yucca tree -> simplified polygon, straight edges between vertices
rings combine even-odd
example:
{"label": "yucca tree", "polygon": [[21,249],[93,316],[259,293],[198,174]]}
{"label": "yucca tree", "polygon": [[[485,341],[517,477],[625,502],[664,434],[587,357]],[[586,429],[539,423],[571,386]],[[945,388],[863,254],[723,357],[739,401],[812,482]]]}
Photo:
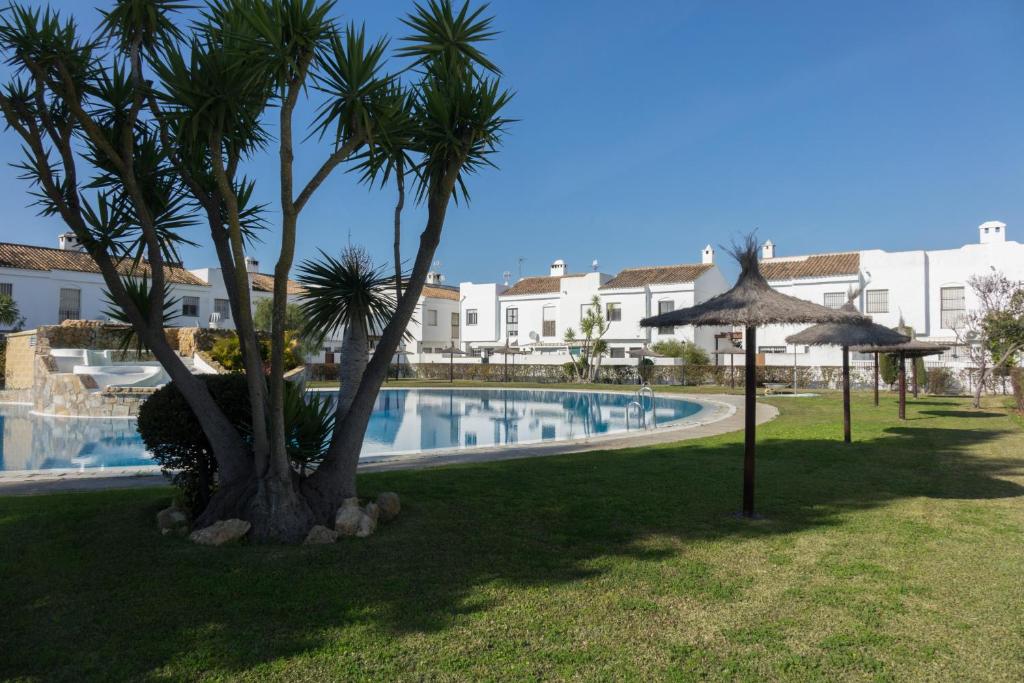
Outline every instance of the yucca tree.
{"label": "yucca tree", "polygon": [[[83,36],[74,20],[53,11],[14,3],[0,17],[0,50],[15,77],[0,90],[0,108],[10,129],[23,140],[25,155],[20,164],[42,214],[63,219],[97,264],[116,307],[177,384],[210,441],[219,466],[219,488],[197,525],[233,516],[250,520],[255,539],[299,541],[314,523],[327,523],[343,497],[354,495],[355,483],[347,464],[357,459],[374,401],[415,307],[440,238],[450,200],[468,198],[467,177],[488,164],[508,122],[501,113],[511,96],[499,86],[497,67],[484,56],[480,45],[494,37],[491,19],[466,4],[456,9],[450,0],[432,0],[416,6],[405,21],[410,33],[392,54],[402,62],[390,70],[388,40],[369,40],[363,27],[335,23],[333,0],[207,0],[188,24],[181,21],[181,0],[115,0],[104,14],[98,35]],[[302,212],[327,179],[345,163],[372,185],[399,178],[399,201],[395,211],[396,273],[400,275],[400,219],[406,178],[414,183],[415,199],[425,205],[427,218],[410,272],[373,355],[350,390],[355,392],[344,419],[335,422],[330,451],[312,474],[297,473],[289,461],[283,357],[286,345],[287,287]],[[222,269],[242,352],[253,415],[251,434],[241,435],[176,355],[162,331],[168,294],[165,264],[175,261],[186,232],[204,221]],[[269,372],[264,373],[253,321],[244,250],[264,226],[275,228],[280,238],[275,265]],[[265,152],[276,155],[279,222],[270,227],[252,198],[255,181],[239,173],[245,162]],[[317,169],[303,185],[294,182],[295,134],[320,136]],[[125,285],[123,264],[143,261],[149,265],[128,275],[148,278],[145,306]],[[295,132],[295,110],[308,99],[319,113],[305,133]]]}
{"label": "yucca tree", "polygon": [[303,336],[322,337],[327,331],[344,330],[341,356],[340,385],[336,406],[336,421],[343,419],[352,403],[368,362],[371,334],[384,329],[394,315],[396,304],[395,277],[385,274],[384,269],[375,267],[369,254],[359,247],[348,247],[336,258],[321,251],[320,258],[304,261],[300,266],[297,280],[307,289],[300,307],[308,325]]}
{"label": "yucca tree", "polygon": [[19,308],[14,300],[11,296],[4,294],[0,294],[0,324],[8,327],[17,326],[22,319]]}

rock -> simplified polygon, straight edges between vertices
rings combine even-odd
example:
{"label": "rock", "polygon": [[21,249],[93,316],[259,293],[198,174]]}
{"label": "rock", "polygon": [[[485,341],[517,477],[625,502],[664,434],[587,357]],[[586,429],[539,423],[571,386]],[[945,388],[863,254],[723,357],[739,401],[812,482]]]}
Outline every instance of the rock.
{"label": "rock", "polygon": [[358,498],[353,497],[344,500],[335,517],[335,529],[339,535],[348,536],[356,535],[363,513],[359,506]]}
{"label": "rock", "polygon": [[162,535],[173,535],[184,536],[188,534],[189,525],[187,516],[183,511],[172,505],[172,506],[158,512],[156,516],[157,526]]}
{"label": "rock", "polygon": [[386,523],[394,519],[399,515],[401,508],[400,499],[398,494],[394,492],[382,492],[377,497],[376,504],[379,509],[379,514],[378,521],[382,523]]}
{"label": "rock", "polygon": [[303,544],[311,545],[318,544],[330,544],[336,542],[338,537],[338,532],[321,525],[315,525],[310,530]]}
{"label": "rock", "polygon": [[239,541],[247,534],[251,527],[249,522],[238,519],[231,519],[217,521],[209,526],[192,532],[189,539],[198,544],[214,546],[219,546]]}
{"label": "rock", "polygon": [[377,527],[378,508],[374,503],[370,503],[362,513],[355,535],[360,538],[364,538],[373,534]]}

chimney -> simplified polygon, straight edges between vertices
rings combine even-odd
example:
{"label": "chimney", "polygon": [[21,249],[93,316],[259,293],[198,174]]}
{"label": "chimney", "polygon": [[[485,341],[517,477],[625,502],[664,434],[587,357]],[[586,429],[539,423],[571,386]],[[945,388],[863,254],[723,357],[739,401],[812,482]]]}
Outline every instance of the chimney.
{"label": "chimney", "polygon": [[983,223],[979,227],[979,241],[981,244],[992,243],[1000,243],[1006,241],[1006,224],[1000,221],[988,221]]}
{"label": "chimney", "polygon": [[714,264],[714,250],[709,243],[702,251],[702,264]]}
{"label": "chimney", "polygon": [[762,260],[766,260],[774,258],[775,254],[775,245],[771,240],[767,240],[762,247]]}
{"label": "chimney", "polygon": [[253,257],[249,256],[245,256],[244,260],[246,271],[249,273],[259,273],[259,261]]}
{"label": "chimney", "polygon": [[566,275],[566,265],[565,261],[561,259],[557,259],[551,264],[550,269],[550,276],[555,277],[560,277]]}
{"label": "chimney", "polygon": [[58,240],[58,247],[60,250],[75,251],[84,251],[84,249],[73,232],[68,231],[59,235]]}
{"label": "chimney", "polygon": [[432,285],[438,285],[442,284],[444,278],[442,274],[438,272],[434,271],[429,271],[426,277],[425,283]]}

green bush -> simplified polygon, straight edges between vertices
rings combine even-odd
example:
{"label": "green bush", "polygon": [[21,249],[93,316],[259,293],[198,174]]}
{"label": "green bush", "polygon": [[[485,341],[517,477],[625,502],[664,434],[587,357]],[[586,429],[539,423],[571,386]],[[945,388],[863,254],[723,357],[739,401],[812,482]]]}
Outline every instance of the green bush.
{"label": "green bush", "polygon": [[659,341],[651,346],[652,350],[664,356],[683,359],[684,363],[690,365],[710,365],[711,361],[709,356],[706,351],[694,343],[689,341],[674,340],[669,340]]}
{"label": "green bush", "polygon": [[[210,351],[210,356],[226,370],[233,373],[239,373],[244,372],[244,363],[241,352],[239,339],[236,333],[216,340]],[[292,370],[302,364],[300,343],[294,333],[286,332],[285,337],[284,365],[286,371]],[[270,340],[262,337],[259,342],[261,359],[263,360],[265,373],[269,369],[270,347]]]}
{"label": "green bush", "polygon": [[[145,444],[164,473],[172,475],[172,481],[181,491],[183,503],[193,515],[198,515],[206,506],[216,486],[217,465],[208,442],[194,414],[175,384],[169,383],[156,391],[140,408],[138,418],[138,430]],[[242,374],[226,375],[202,375],[198,377],[205,382],[212,396],[233,424],[247,427],[251,414],[246,383]]]}
{"label": "green bush", "polygon": [[[198,421],[174,383],[169,383],[156,391],[139,409],[138,430],[145,444],[164,473],[172,475],[172,482],[180,489],[182,502],[195,517],[205,508],[216,488],[217,463]],[[327,448],[334,424],[334,404],[330,398],[319,395],[305,396],[301,385],[286,383],[285,404],[286,446],[289,459],[294,469],[301,473],[320,462]],[[229,421],[244,435],[251,434],[251,411],[246,380],[241,373],[222,375],[201,375],[215,401],[225,413]]]}
{"label": "green bush", "polygon": [[885,384],[890,386],[895,384],[898,380],[899,362],[898,356],[894,354],[879,354],[879,371],[881,379]]}

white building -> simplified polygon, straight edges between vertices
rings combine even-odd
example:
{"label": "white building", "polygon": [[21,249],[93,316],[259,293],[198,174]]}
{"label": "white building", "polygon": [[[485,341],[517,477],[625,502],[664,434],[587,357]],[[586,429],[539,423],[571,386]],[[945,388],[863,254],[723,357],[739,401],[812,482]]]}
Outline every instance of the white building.
{"label": "white building", "polygon": [[[1024,245],[1007,239],[1006,223],[991,221],[979,225],[977,242],[952,249],[891,252],[875,249],[841,253],[778,258],[770,241],[763,247],[761,269],[771,285],[780,291],[810,301],[832,307],[842,306],[851,290],[859,293],[854,304],[879,324],[895,328],[901,319],[914,330],[919,339],[954,344],[957,340],[956,329],[965,313],[978,305],[968,283],[970,276],[1000,272],[1013,281],[1024,282]],[[829,347],[812,348],[787,346],[784,339],[801,326],[772,326],[759,332],[758,349],[767,364],[789,364],[795,359],[799,365],[834,365],[840,363],[840,350]],[[942,358],[943,362],[964,361],[967,355],[955,349]]]}
{"label": "white building", "polygon": [[558,259],[552,264],[548,275],[524,277],[510,287],[494,284],[461,283],[460,291],[465,330],[462,340],[465,347],[480,350],[512,344],[541,356],[568,354],[568,346],[563,339],[570,328],[579,335],[579,326],[596,296],[609,328],[604,337],[612,358],[624,358],[627,350],[670,339],[694,341],[708,349],[714,348],[715,329],[695,330],[691,327],[647,329],[638,325],[641,319],[660,312],[695,305],[725,290],[727,284],[713,260],[713,251],[708,245],[700,263],[625,269],[614,276],[602,272],[568,273],[565,261]]}

